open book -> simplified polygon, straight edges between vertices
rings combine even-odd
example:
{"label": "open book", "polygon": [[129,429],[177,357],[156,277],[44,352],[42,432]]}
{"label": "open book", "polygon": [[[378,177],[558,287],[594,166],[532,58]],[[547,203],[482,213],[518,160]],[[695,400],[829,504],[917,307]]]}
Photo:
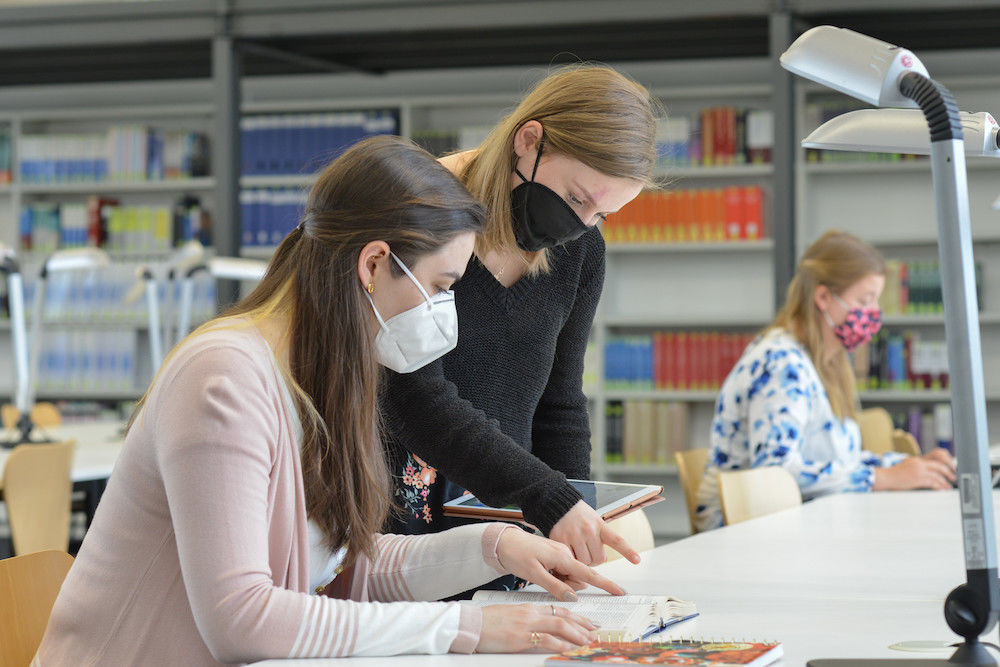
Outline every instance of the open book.
{"label": "open book", "polygon": [[616,596],[601,593],[595,594],[578,594],[579,600],[575,602],[563,602],[544,592],[479,590],[474,595],[471,602],[481,605],[531,603],[567,607],[575,614],[589,619],[599,626],[597,639],[605,641],[638,641],[674,624],[697,615],[695,604],[667,596],[645,595],[634,595]]}

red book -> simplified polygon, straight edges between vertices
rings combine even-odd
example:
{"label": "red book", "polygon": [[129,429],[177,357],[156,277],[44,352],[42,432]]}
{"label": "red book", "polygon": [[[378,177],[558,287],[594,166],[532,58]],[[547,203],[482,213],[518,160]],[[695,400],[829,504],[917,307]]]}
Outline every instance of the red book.
{"label": "red book", "polygon": [[677,335],[673,332],[664,332],[664,363],[665,369],[664,371],[665,389],[677,389],[678,385],[677,372]]}
{"label": "red book", "polygon": [[740,238],[751,240],[762,238],[763,226],[763,195],[762,188],[758,186],[749,186],[744,189],[744,227]]}
{"label": "red book", "polygon": [[680,390],[688,390],[691,386],[690,381],[691,351],[689,342],[691,338],[687,332],[678,332],[676,335],[675,359],[676,367],[676,388]]}
{"label": "red book", "polygon": [[725,353],[723,334],[717,331],[710,333],[710,378],[709,387],[713,389],[718,389],[721,384],[723,373],[723,368]]}
{"label": "red book", "polygon": [[739,187],[731,186],[726,188],[724,192],[725,206],[725,238],[729,240],[736,240],[741,238],[743,228],[745,227],[744,222],[743,190]]}

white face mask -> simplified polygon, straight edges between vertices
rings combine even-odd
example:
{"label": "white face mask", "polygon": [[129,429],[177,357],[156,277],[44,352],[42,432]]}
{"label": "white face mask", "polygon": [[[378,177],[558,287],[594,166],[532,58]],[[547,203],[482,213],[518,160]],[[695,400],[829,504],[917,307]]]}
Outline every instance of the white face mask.
{"label": "white face mask", "polygon": [[454,292],[450,290],[438,294],[431,298],[410,271],[395,254],[390,253],[392,257],[424,296],[425,302],[383,321],[370,295],[366,293],[381,328],[376,336],[375,344],[378,360],[384,366],[399,373],[413,372],[440,357],[456,347],[458,338],[458,326]]}

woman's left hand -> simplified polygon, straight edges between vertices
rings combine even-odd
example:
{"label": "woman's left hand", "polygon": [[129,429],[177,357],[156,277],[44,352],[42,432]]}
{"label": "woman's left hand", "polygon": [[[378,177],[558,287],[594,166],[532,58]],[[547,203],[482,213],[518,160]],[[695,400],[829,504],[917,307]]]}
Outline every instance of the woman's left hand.
{"label": "woman's left hand", "polygon": [[614,595],[624,595],[624,591],[616,584],[573,557],[571,550],[562,544],[516,528],[502,531],[497,547],[497,555],[502,566],[512,574],[542,587],[557,599],[571,602],[577,598],[575,592],[591,585],[600,588]]}
{"label": "woman's left hand", "polygon": [[606,561],[604,549],[605,544],[633,563],[640,563],[640,556],[627,541],[612,529],[592,507],[581,499],[554,525],[549,534],[550,538],[571,548],[576,558],[587,565],[597,565]]}

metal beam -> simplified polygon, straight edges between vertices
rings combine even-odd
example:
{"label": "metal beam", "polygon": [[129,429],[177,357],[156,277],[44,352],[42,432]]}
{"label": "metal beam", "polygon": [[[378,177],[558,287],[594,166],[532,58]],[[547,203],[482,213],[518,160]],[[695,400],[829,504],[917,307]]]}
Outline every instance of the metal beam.
{"label": "metal beam", "polygon": [[383,74],[383,70],[373,70],[340,63],[332,60],[310,56],[246,40],[242,40],[237,44],[242,54],[252,54],[289,63],[307,69],[338,74],[346,72],[359,72],[371,74]]}
{"label": "metal beam", "polygon": [[[212,67],[214,112],[213,121],[213,147],[211,159],[216,183],[213,217],[213,244],[219,256],[239,257],[241,238],[241,228],[239,214],[239,181],[241,168],[240,141],[240,122],[241,78],[240,55],[234,40],[228,33],[228,16],[221,15],[218,30],[212,41]],[[218,288],[218,296],[221,307],[233,303],[238,297],[238,283],[231,281],[220,281]]]}
{"label": "metal beam", "polygon": [[787,10],[777,9],[769,15],[769,46],[772,71],[772,105],[774,116],[774,143],[772,151],[772,160],[774,165],[772,195],[772,233],[774,241],[774,303],[777,310],[783,302],[788,285],[793,277],[796,263],[795,194],[796,183],[794,166],[796,162],[797,140],[793,76],[779,65],[779,57],[791,43],[795,36],[792,16]]}

